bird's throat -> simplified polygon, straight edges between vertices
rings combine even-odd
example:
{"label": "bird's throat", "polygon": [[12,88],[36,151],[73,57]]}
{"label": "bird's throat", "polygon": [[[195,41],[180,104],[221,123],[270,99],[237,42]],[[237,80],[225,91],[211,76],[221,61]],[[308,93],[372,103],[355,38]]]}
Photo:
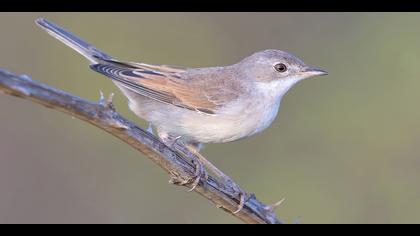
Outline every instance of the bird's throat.
{"label": "bird's throat", "polygon": [[284,94],[286,94],[289,89],[299,81],[300,80],[294,79],[288,79],[286,80],[278,80],[267,82],[258,82],[256,83],[257,91],[265,97],[273,99],[273,102],[277,100],[282,98]]}

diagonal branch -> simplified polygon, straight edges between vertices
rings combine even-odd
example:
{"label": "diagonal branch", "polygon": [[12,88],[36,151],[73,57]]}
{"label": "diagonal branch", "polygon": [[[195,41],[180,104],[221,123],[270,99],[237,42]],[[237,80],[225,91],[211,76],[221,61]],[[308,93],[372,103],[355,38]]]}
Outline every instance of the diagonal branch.
{"label": "diagonal branch", "polygon": [[[184,182],[194,177],[195,169],[192,159],[193,154],[189,153],[185,156],[179,154],[168,147],[153,135],[142,129],[116,112],[112,105],[111,100],[107,101],[101,99],[99,103],[88,101],[33,80],[26,76],[19,76],[0,69],[0,91],[5,93],[41,104],[49,108],[63,112],[94,125],[117,137],[142,153],[171,175],[171,182],[177,184]],[[230,213],[236,210],[239,202],[240,193],[235,191],[234,183],[221,183],[210,175],[206,183],[201,182],[194,190],[220,208],[231,214],[246,223],[281,223],[276,217],[273,207],[264,204],[256,199],[255,195],[251,194],[244,207],[238,214]]]}

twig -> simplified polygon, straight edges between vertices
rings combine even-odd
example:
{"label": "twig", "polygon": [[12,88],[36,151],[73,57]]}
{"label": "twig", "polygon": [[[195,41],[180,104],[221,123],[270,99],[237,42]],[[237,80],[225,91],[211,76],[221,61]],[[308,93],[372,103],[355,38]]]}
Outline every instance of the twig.
{"label": "twig", "polygon": [[[27,76],[14,74],[0,69],[0,91],[5,93],[41,104],[49,108],[63,112],[78,118],[98,127],[117,137],[142,153],[172,176],[170,183],[179,184],[193,178],[195,172],[192,158],[193,154],[185,156],[179,154],[168,147],[157,138],[148,132],[139,127],[116,112],[112,104],[112,98],[106,100],[102,95],[99,103],[91,102],[33,80]],[[234,183],[221,183],[210,175],[206,183],[201,182],[194,190],[209,200],[217,206],[246,223],[281,223],[277,218],[274,212],[274,208],[264,204],[255,198],[254,194],[248,199],[242,211],[236,214],[230,213],[236,210],[239,202],[239,193],[234,191]]]}

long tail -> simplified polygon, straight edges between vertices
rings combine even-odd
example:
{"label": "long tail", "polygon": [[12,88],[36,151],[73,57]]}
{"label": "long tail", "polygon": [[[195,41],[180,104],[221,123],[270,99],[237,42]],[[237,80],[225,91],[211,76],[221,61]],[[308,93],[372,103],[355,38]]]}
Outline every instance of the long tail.
{"label": "long tail", "polygon": [[78,52],[88,59],[90,62],[95,64],[101,61],[113,60],[111,56],[110,56],[88,43],[57,25],[54,24],[42,18],[38,18],[35,23],[45,30],[51,35],[65,44]]}

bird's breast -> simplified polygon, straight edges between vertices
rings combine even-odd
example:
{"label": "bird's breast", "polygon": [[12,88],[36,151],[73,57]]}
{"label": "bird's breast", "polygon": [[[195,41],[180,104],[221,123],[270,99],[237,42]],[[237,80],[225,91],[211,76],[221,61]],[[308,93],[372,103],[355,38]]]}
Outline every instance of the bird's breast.
{"label": "bird's breast", "polygon": [[186,133],[190,134],[191,138],[199,142],[206,143],[220,143],[233,141],[251,136],[264,130],[273,122],[278,112],[280,103],[280,99],[274,99],[263,97],[256,97],[250,96],[230,103],[218,111],[219,112],[215,115],[196,114],[185,119],[182,126],[183,126]]}

